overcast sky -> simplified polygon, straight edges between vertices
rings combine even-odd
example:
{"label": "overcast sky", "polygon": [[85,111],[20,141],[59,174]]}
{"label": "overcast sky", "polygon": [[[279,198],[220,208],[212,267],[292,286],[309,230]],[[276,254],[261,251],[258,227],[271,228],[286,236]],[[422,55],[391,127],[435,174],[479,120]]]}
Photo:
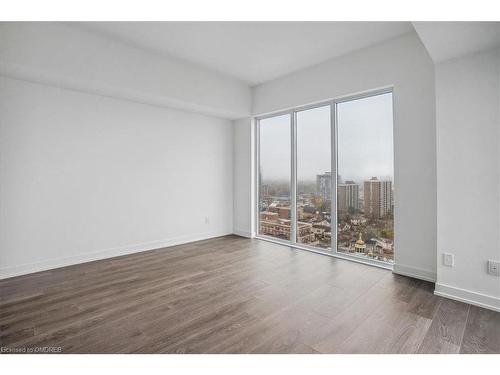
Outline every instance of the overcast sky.
{"label": "overcast sky", "polygon": [[[339,173],[344,181],[350,179],[360,182],[373,176],[393,178],[393,135],[392,94],[384,94],[338,104],[338,157]],[[317,175],[330,170],[330,111],[328,106],[299,112],[297,116],[297,172],[299,181],[315,180]],[[260,155],[262,176],[266,180],[281,180],[290,179],[290,119],[288,115],[261,120],[260,132],[261,136],[260,149]]]}

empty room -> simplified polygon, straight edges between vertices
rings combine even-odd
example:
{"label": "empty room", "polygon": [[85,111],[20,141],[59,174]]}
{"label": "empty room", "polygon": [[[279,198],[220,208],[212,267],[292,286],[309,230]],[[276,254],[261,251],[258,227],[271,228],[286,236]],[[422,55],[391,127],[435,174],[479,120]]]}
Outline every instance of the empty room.
{"label": "empty room", "polygon": [[1,354],[153,354],[492,354],[498,361],[500,347],[500,22],[360,21],[150,21],[82,21],[20,22],[4,21],[0,23],[0,331]]}

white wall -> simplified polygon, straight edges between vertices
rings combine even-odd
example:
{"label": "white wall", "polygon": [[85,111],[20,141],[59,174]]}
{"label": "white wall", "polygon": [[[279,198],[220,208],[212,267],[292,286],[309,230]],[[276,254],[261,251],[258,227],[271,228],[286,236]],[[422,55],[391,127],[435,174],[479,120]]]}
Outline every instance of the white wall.
{"label": "white wall", "polygon": [[[215,236],[232,233],[233,133],[231,121],[36,84],[0,76],[0,278],[65,265]],[[205,217],[209,217],[209,224],[205,224]]]}
{"label": "white wall", "polygon": [[[437,293],[500,309],[500,279],[487,274],[487,259],[500,260],[500,179],[499,68],[500,60],[496,49],[444,62],[436,65],[437,135],[437,192],[438,196],[437,217]],[[455,254],[455,266],[451,268],[442,265],[442,252],[449,252]]]}
{"label": "white wall", "polygon": [[227,118],[238,118],[250,115],[251,89],[242,82],[213,72],[195,67],[180,61],[155,54],[62,23],[41,23],[37,22],[21,23],[0,22],[0,75],[44,83],[55,86],[126,99],[155,105],[192,111]]}
{"label": "white wall", "polygon": [[[324,63],[271,82],[255,87],[253,99],[253,114],[257,115],[359,92],[370,90],[390,85],[394,86],[395,207],[396,259],[395,271],[434,281],[436,276],[436,168],[434,66],[425,49],[414,32],[378,45]],[[240,137],[236,139],[235,152],[247,152],[250,138]],[[247,216],[247,211],[235,212],[235,221],[244,222],[240,215]],[[248,207],[250,197],[246,197],[236,205]],[[235,197],[246,196],[236,191]],[[236,189],[243,184],[235,182]]]}
{"label": "white wall", "polygon": [[252,135],[253,131],[253,120],[250,118],[244,118],[233,122],[234,130],[234,205],[233,209],[234,225],[234,233],[242,236],[249,237],[253,237],[253,230],[252,215],[254,208],[254,185],[253,181],[254,167]]}

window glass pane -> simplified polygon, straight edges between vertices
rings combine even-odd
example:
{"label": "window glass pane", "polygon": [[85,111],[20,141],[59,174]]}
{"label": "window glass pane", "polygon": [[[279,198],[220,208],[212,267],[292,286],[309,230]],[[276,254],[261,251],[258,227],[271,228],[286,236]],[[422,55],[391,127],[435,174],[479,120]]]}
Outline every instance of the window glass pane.
{"label": "window glass pane", "polygon": [[291,198],[290,194],[291,188],[291,120],[289,114],[260,120],[259,125],[259,203],[259,234],[286,240],[290,240],[291,226],[291,217],[290,212]]}
{"label": "window glass pane", "polygon": [[337,220],[338,224],[337,251],[359,256],[390,262],[394,260],[393,183],[393,122],[392,93],[388,93],[337,104],[338,160]]}
{"label": "window glass pane", "polygon": [[325,106],[297,112],[296,117],[297,139],[297,218],[298,222],[297,231],[297,242],[311,246],[327,249],[331,249],[331,202],[334,189],[332,191],[331,160],[331,135],[330,106]]}

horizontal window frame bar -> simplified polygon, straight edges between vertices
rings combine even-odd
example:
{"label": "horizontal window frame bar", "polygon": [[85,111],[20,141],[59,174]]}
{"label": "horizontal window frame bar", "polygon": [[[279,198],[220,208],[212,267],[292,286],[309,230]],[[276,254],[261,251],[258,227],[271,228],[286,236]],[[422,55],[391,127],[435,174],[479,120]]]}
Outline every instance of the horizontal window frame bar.
{"label": "horizontal window frame bar", "polygon": [[373,96],[381,95],[389,93],[394,93],[394,85],[387,85],[375,89],[352,93],[318,101],[313,102],[303,105],[295,106],[264,113],[252,116],[256,120],[261,120],[282,115],[291,114],[302,111],[332,104],[333,105],[349,101],[366,98]]}

